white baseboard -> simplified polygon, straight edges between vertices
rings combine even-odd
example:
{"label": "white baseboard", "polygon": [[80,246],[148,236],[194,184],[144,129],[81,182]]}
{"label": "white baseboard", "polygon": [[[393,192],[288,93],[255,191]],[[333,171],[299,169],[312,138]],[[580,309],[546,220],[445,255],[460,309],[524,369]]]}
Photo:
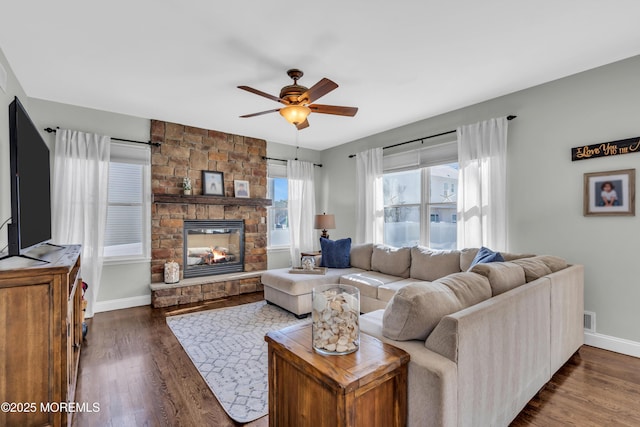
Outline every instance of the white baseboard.
{"label": "white baseboard", "polygon": [[585,344],[607,350],[631,356],[640,358],[640,343],[633,341],[596,333],[584,332],[584,338]]}
{"label": "white baseboard", "polygon": [[110,311],[134,307],[149,305],[151,304],[151,295],[144,295],[142,296],[132,297],[112,300],[104,301],[100,301],[96,302],[94,309],[94,313]]}

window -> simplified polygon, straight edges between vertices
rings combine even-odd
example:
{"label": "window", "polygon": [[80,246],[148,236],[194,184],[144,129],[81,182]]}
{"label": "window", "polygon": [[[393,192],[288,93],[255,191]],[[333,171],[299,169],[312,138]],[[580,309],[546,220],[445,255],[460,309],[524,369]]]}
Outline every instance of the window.
{"label": "window", "polygon": [[397,172],[389,172],[384,174],[383,180],[384,202],[384,242],[389,245],[398,247],[405,246],[424,245],[434,249],[455,249],[457,244],[457,191],[458,166],[456,162],[440,165],[420,168]]}
{"label": "window", "polygon": [[290,237],[288,215],[288,181],[286,177],[286,168],[279,165],[269,165],[268,190],[268,198],[272,199],[272,205],[267,209],[268,225],[268,247],[288,247],[290,244]]}
{"label": "window", "polygon": [[384,211],[384,242],[389,245],[398,247],[403,246],[413,246],[420,243],[421,192],[421,170],[413,170],[384,174],[383,179]]}
{"label": "window", "polygon": [[451,164],[439,165],[422,169],[426,179],[425,186],[429,191],[425,194],[426,204],[430,217],[430,221],[423,239],[427,246],[434,249],[455,249],[457,245],[457,194],[455,190],[457,186],[458,174],[458,163],[449,163]]}
{"label": "window", "polygon": [[149,259],[150,221],[150,182],[149,151],[148,147],[140,147],[112,142],[111,151],[111,159],[109,167],[109,178],[107,220],[103,255],[110,261],[116,262]]}

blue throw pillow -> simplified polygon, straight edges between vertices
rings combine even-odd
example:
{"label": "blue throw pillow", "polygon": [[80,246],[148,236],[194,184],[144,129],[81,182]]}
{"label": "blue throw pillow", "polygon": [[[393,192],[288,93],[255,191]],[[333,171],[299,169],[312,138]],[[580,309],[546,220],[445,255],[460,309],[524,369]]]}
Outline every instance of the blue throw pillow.
{"label": "blue throw pillow", "polygon": [[351,238],[342,239],[334,241],[320,237],[320,241],[322,256],[320,266],[331,268],[346,268],[350,267],[350,260]]}
{"label": "blue throw pillow", "polygon": [[483,246],[478,252],[474,258],[469,268],[470,270],[475,264],[485,263],[498,262],[502,262],[505,260],[499,252],[495,252]]}

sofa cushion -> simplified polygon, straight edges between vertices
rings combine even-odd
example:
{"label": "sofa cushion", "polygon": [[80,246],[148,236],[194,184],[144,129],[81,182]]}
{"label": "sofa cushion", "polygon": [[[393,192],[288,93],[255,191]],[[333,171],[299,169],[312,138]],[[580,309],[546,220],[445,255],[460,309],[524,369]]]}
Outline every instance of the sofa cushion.
{"label": "sofa cushion", "polygon": [[371,270],[371,261],[373,249],[373,243],[366,243],[364,244],[357,244],[351,246],[350,258],[350,262],[352,267],[359,268],[365,270]]}
{"label": "sofa cushion", "polygon": [[320,274],[298,274],[290,273],[290,268],[284,268],[265,271],[261,276],[261,282],[265,287],[269,287],[290,295],[296,296],[301,295],[310,294],[313,288],[320,285],[339,283],[340,277],[344,275],[361,272],[363,271],[357,268],[339,269],[328,269],[324,275]]}
{"label": "sofa cushion", "polygon": [[410,284],[415,283],[430,283],[427,281],[422,281],[412,278],[407,278],[382,285],[378,287],[377,292],[378,292],[377,299],[381,301],[387,302],[391,300],[398,290]]}
{"label": "sofa cushion", "polygon": [[386,307],[383,318],[383,335],[390,339],[401,341],[416,339],[424,341],[443,316],[456,312],[463,308],[460,302],[451,289],[442,283],[436,282],[429,283],[413,283],[399,289]]}
{"label": "sofa cushion", "polygon": [[477,264],[471,268],[471,272],[480,274],[488,278],[489,280],[492,291],[492,295],[495,296],[522,285],[526,283],[524,269],[520,266],[511,262],[495,262],[491,263]]}
{"label": "sofa cushion", "polygon": [[477,253],[472,262],[470,268],[478,264],[484,263],[501,262],[505,261],[501,254],[483,246]]}
{"label": "sofa cushion", "polygon": [[450,274],[460,272],[460,251],[435,251],[425,247],[418,246],[411,248],[411,258],[410,277],[413,278],[428,281],[433,281]]}
{"label": "sofa cushion", "polygon": [[465,248],[460,251],[460,271],[467,271],[470,269],[472,261],[473,261],[476,255],[480,248]]}
{"label": "sofa cushion", "polygon": [[458,272],[442,278],[437,281],[443,284],[452,290],[464,308],[474,305],[492,297],[492,290],[488,278],[480,274],[468,272]]}
{"label": "sofa cushion", "polygon": [[538,257],[528,258],[518,259],[511,261],[511,262],[520,266],[523,268],[525,275],[526,282],[528,283],[537,279],[544,276],[552,273],[551,269]]}
{"label": "sofa cushion", "polygon": [[501,252],[501,254],[505,261],[509,262],[518,259],[529,258],[537,256],[534,254],[523,254],[519,253]]}
{"label": "sofa cushion", "polygon": [[371,269],[385,274],[396,276],[403,278],[408,278],[409,276],[411,263],[411,249],[407,247],[397,248],[384,245],[374,245],[373,248],[371,263]]}
{"label": "sofa cushion", "polygon": [[321,264],[319,266],[331,268],[346,268],[350,267],[351,238],[342,239],[334,241],[320,237],[320,241],[322,254]]}
{"label": "sofa cushion", "polygon": [[543,262],[550,268],[551,272],[556,272],[564,269],[568,267],[567,261],[562,258],[556,256],[548,255],[542,255],[538,257]]}
{"label": "sofa cushion", "polygon": [[378,292],[378,287],[390,283],[400,280],[397,276],[393,276],[373,271],[365,271],[357,273],[344,275],[340,277],[339,282],[341,284],[345,284],[354,286],[358,288],[362,296],[366,296],[377,300]]}
{"label": "sofa cushion", "polygon": [[456,273],[433,282],[425,282],[411,283],[400,288],[389,302],[385,310],[383,318],[383,335],[390,339],[401,341],[415,339],[423,340],[427,337],[440,321],[442,317],[483,301],[491,297],[491,289],[487,278],[474,273]]}

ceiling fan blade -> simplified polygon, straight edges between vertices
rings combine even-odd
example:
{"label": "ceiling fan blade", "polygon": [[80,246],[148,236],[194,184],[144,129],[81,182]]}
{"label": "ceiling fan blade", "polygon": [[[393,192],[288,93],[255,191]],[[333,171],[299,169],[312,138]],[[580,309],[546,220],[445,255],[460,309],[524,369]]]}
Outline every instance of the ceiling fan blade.
{"label": "ceiling fan blade", "polygon": [[282,99],[253,88],[246,86],[238,86],[238,88],[249,92],[269,99],[278,102],[285,104],[289,103]]}
{"label": "ceiling fan blade", "polygon": [[305,119],[305,121],[297,125],[296,126],[298,130],[301,130],[306,128],[309,127],[309,123],[307,119]]}
{"label": "ceiling fan blade", "polygon": [[279,109],[272,109],[274,110],[269,110],[256,113],[249,114],[240,116],[238,117],[242,118],[246,118],[258,116],[262,115],[277,112],[281,110]]}
{"label": "ceiling fan blade", "polygon": [[358,111],[357,107],[336,106],[316,104],[311,104],[313,105],[308,105],[312,112],[316,113],[331,114],[336,115],[347,116],[354,117]]}
{"label": "ceiling fan blade", "polygon": [[337,88],[338,84],[326,78],[323,78],[317,83],[301,95],[298,98],[298,102],[311,103],[330,92]]}

